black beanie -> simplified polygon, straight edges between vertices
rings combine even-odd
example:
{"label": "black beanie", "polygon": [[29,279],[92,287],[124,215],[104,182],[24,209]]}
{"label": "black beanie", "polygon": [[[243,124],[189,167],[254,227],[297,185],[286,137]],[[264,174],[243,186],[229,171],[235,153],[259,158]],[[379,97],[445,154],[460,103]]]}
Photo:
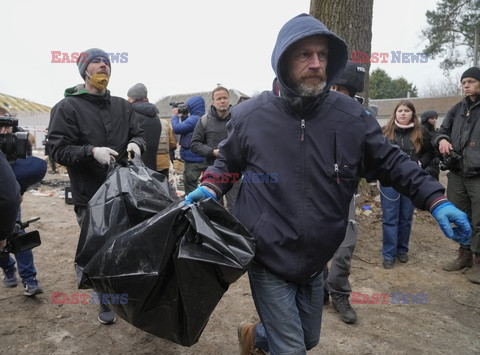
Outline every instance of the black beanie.
{"label": "black beanie", "polygon": [[97,57],[101,57],[107,60],[108,61],[108,65],[111,69],[111,65],[110,61],[109,56],[107,53],[100,49],[96,48],[92,48],[80,53],[80,54],[77,60],[77,64],[80,74],[84,80],[85,78],[85,70],[87,69],[88,65],[92,60],[93,59]]}
{"label": "black beanie", "polygon": [[347,89],[352,97],[357,93],[364,91],[365,68],[359,64],[353,62],[349,60],[340,76],[333,84],[344,87]]}
{"label": "black beanie", "polygon": [[480,81],[480,69],[477,67],[472,67],[468,69],[462,74],[460,82],[462,82],[464,78],[471,77],[469,78],[473,78],[479,81]]}
{"label": "black beanie", "polygon": [[421,117],[421,121],[422,123],[426,123],[429,118],[436,117],[438,118],[438,114],[437,111],[433,110],[429,110],[422,113]]}

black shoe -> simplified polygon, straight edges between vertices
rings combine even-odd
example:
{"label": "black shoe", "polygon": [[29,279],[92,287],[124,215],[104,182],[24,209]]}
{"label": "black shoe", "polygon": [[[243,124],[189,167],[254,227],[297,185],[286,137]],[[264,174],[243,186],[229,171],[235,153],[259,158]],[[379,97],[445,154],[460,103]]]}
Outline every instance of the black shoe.
{"label": "black shoe", "polygon": [[346,323],[351,324],[355,323],[357,320],[357,316],[355,310],[351,307],[349,299],[349,295],[332,295],[332,303],[333,307],[339,314],[341,320]]}
{"label": "black shoe", "polygon": [[397,258],[401,263],[405,263],[408,262],[409,258],[407,253],[402,253],[404,254],[399,254],[398,253]]}
{"label": "black shoe", "polygon": [[4,270],[4,277],[3,282],[4,286],[8,288],[15,287],[18,285],[18,281],[16,275],[16,269],[14,266]]}
{"label": "black shoe", "polygon": [[103,324],[107,325],[112,324],[116,321],[115,313],[108,308],[109,307],[101,303],[98,315],[98,321]]}
{"label": "black shoe", "polygon": [[384,259],[383,265],[385,269],[392,269],[394,264],[394,260]]}
{"label": "black shoe", "polygon": [[38,294],[43,293],[43,289],[42,288],[38,283],[38,281],[34,278],[24,282],[24,295],[29,297],[34,296]]}

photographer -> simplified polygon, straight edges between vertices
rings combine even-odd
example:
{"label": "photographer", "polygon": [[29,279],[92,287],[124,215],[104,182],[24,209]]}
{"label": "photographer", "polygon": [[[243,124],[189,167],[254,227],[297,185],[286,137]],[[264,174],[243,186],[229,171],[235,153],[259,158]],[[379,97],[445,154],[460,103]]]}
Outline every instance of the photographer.
{"label": "photographer", "polygon": [[[34,184],[42,180],[46,173],[47,165],[45,161],[39,158],[29,155],[10,161],[10,167],[20,187],[20,193],[22,196],[29,186]],[[32,296],[44,292],[36,278],[37,272],[34,263],[34,259],[32,250],[28,250],[14,254],[18,267],[18,271],[24,287],[24,295],[28,296]],[[4,278],[3,282],[5,287],[16,287],[18,283],[16,275],[16,271],[15,262],[8,252],[0,252],[0,266],[4,272]],[[2,126],[0,129],[0,134],[9,135],[15,130],[20,131],[22,130],[11,126]],[[16,216],[16,222],[21,221],[21,209],[19,206]],[[16,156],[15,152],[7,152],[9,156]],[[30,144],[27,140],[27,149],[24,151],[29,151],[28,146]],[[25,231],[22,229],[19,233],[24,235]]]}
{"label": "photographer", "polygon": [[204,157],[196,154],[191,151],[190,146],[193,132],[197,123],[205,112],[205,100],[200,96],[194,96],[186,101],[188,112],[180,113],[182,117],[180,121],[179,112],[179,107],[174,107],[172,111],[172,118],[171,120],[173,132],[181,135],[180,140],[180,157],[184,162],[183,181],[185,194],[192,192],[198,185],[198,181],[203,170],[205,170]]}
{"label": "photographer", "polygon": [[432,141],[444,157],[440,168],[449,170],[448,175],[447,196],[449,200],[468,215],[473,231],[470,245],[461,245],[456,259],[446,264],[443,269],[447,271],[453,271],[473,266],[467,273],[468,279],[473,283],[480,283],[480,143],[480,125],[476,122],[480,120],[480,69],[476,67],[471,67],[462,74],[461,79],[462,90],[465,98],[449,110],[437,134]]}
{"label": "photographer", "polygon": [[4,248],[6,244],[6,238],[13,232],[19,207],[21,198],[19,185],[4,155],[0,150],[0,211],[2,211],[0,215],[0,249]]}

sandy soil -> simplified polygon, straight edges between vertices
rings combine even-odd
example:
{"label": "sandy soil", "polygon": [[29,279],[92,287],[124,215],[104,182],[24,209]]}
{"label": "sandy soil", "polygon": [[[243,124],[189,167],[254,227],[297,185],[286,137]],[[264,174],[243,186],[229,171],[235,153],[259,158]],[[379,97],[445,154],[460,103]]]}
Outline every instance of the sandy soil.
{"label": "sandy soil", "polygon": [[[373,210],[368,214],[358,209],[359,240],[355,251],[350,281],[357,298],[363,300],[364,295],[384,294],[385,303],[354,304],[359,320],[354,326],[342,323],[330,304],[324,308],[321,344],[308,354],[439,354],[480,354],[480,286],[469,283],[462,271],[447,273],[440,266],[455,255],[456,245],[444,237],[432,217],[426,212],[416,211],[411,239],[410,261],[406,264],[396,264],[392,270],[382,268],[381,247],[381,210],[377,201],[364,197],[359,206],[369,204]],[[97,320],[97,304],[52,304],[52,293],[72,294],[77,292],[73,263],[79,232],[72,206],[64,203],[63,191],[67,176],[47,174],[43,184],[25,194],[22,209],[24,218],[42,217],[28,229],[39,229],[43,244],[34,250],[38,278],[46,292],[31,299],[24,296],[20,287],[8,289],[0,286],[0,306],[3,314],[0,323],[0,353],[9,354],[29,353],[50,354],[94,354],[98,353],[119,354],[234,354],[238,352],[236,329],[241,320],[258,320],[252,300],[246,274],[231,286],[213,313],[198,343],[189,348],[168,342],[137,329],[120,319],[112,326],[100,325]],[[412,305],[409,295],[420,295],[419,302]],[[392,293],[406,295],[401,299],[392,297]]]}

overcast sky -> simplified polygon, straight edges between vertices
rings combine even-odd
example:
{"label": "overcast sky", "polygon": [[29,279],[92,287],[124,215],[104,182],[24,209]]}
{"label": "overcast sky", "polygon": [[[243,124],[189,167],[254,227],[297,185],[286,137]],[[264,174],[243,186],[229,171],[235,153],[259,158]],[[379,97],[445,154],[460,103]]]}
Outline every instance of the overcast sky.
{"label": "overcast sky", "polygon": [[[98,1],[0,0],[2,11],[2,42],[0,56],[0,92],[50,106],[61,100],[65,89],[82,82],[75,63],[51,63],[62,58],[51,53],[58,52],[72,54],[95,46],[111,53],[124,53],[117,63],[112,63],[112,74],[109,89],[113,95],[125,98],[129,88],[140,81],[148,87],[150,101],[154,102],[166,95],[212,90],[218,83],[250,95],[270,88],[274,74],[270,64],[270,56],[279,30],[286,21],[302,12],[308,13],[310,0],[214,0],[136,1],[110,0]],[[374,0],[372,52],[421,52],[425,46],[420,37],[420,30],[425,27],[425,11],[435,9],[436,0],[406,0],[400,1]],[[372,65],[371,71],[379,66],[394,78],[402,76],[416,85],[421,94],[430,82],[442,80],[443,76],[436,61],[429,59],[427,63],[392,63]],[[453,74],[459,77],[468,66]]]}

